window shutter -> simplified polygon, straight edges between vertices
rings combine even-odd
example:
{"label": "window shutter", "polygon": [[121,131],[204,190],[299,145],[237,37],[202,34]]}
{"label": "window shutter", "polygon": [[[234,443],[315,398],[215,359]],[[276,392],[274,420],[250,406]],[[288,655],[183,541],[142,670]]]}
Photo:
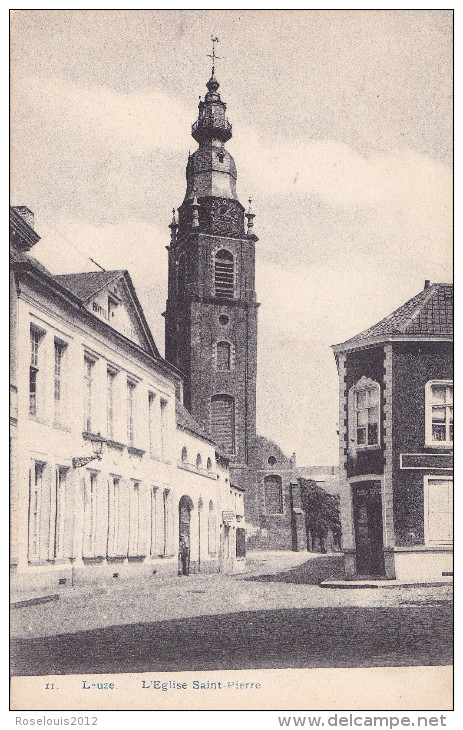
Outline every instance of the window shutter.
{"label": "window shutter", "polygon": [[123,556],[128,555],[129,523],[129,490],[130,484],[120,479],[119,518],[119,528],[118,551],[118,555]]}
{"label": "window shutter", "polygon": [[233,298],[234,294],[234,261],[233,256],[229,251],[223,250],[219,250],[215,256],[214,273],[215,295],[224,298]]}
{"label": "window shutter", "polygon": [[71,558],[75,557],[74,549],[75,512],[77,508],[76,501],[76,481],[73,477],[71,470],[68,470],[66,477],[65,509],[64,530],[64,557]]}
{"label": "window shutter", "polygon": [[90,528],[91,520],[90,511],[91,507],[89,491],[90,486],[89,483],[90,476],[87,474],[82,477],[84,518],[83,523],[83,532],[82,553],[83,557],[87,557],[91,555],[90,540]]}
{"label": "window shutter", "polygon": [[139,517],[140,521],[139,530],[139,555],[145,556],[149,555],[150,541],[150,492],[143,483],[139,488],[140,492],[139,496],[140,502],[140,506]]}
{"label": "window shutter", "polygon": [[55,557],[55,544],[57,525],[56,523],[57,519],[57,506],[58,470],[56,466],[52,467],[50,465],[50,473],[49,477],[50,481],[49,506],[48,551],[48,559],[52,561]]}
{"label": "window shutter", "polygon": [[108,520],[108,482],[99,474],[97,479],[96,508],[96,528],[95,551],[95,556],[106,556],[107,548]]}
{"label": "window shutter", "polygon": [[50,530],[51,508],[51,482],[52,474],[49,465],[44,465],[42,477],[41,504],[40,529],[40,542],[39,557],[41,561],[50,557]]}
{"label": "window shutter", "polygon": [[[33,556],[32,555],[32,508],[33,510],[32,501],[32,482],[33,466],[29,468],[29,497],[28,501],[29,507],[29,513],[28,536],[28,559],[31,560]],[[34,462],[31,463],[34,464]]]}
{"label": "window shutter", "polygon": [[218,395],[212,397],[211,408],[211,428],[212,434],[218,444],[222,446],[228,453],[234,453],[235,449],[235,424],[234,401],[233,397],[226,395]]}

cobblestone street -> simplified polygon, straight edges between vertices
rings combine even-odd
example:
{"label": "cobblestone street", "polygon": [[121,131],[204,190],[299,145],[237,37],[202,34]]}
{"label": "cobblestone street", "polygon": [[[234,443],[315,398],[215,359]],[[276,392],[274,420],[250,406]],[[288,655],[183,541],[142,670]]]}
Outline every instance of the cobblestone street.
{"label": "cobblestone street", "polygon": [[239,575],[201,575],[118,585],[105,588],[78,587],[63,591],[58,601],[12,610],[12,675],[34,674],[89,673],[249,668],[437,665],[452,664],[452,585],[355,589],[327,589],[317,585],[321,580],[339,574],[341,557],[298,553],[254,553],[249,556],[246,573]]}

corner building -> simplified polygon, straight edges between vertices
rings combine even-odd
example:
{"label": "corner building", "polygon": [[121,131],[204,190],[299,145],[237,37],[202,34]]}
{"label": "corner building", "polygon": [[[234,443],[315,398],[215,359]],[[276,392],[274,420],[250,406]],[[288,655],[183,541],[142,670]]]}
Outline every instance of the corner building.
{"label": "corner building", "polygon": [[453,574],[453,285],[426,281],[423,290],[380,322],[345,342],[334,346],[339,378],[339,438],[342,536],[346,579],[372,577],[414,582],[441,580]]}
{"label": "corner building", "polygon": [[224,145],[232,137],[232,127],[226,116],[226,105],[221,99],[213,68],[204,100],[200,100],[198,120],[192,125],[192,135],[200,147],[189,157],[186,170],[186,195],[178,211],[178,222],[174,210],[170,230],[168,296],[165,315],[166,359],[180,370],[184,377],[184,403],[195,419],[204,426],[230,457],[231,481],[245,490],[248,543],[261,548],[292,549],[294,544],[291,488],[297,490],[299,485],[290,485],[287,471],[289,460],[281,454],[285,480],[280,476],[272,442],[264,460],[272,465],[273,480],[267,491],[275,492],[266,505],[261,476],[262,444],[256,440],[257,312],[259,306],[255,290],[255,255],[257,238],[253,229],[254,215],[250,207],[247,213],[238,199],[236,189],[237,172],[234,160]]}

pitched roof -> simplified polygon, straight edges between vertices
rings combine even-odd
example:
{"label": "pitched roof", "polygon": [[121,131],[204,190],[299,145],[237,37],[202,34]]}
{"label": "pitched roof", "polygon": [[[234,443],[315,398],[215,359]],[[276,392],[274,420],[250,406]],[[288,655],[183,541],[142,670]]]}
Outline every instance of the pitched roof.
{"label": "pitched roof", "polygon": [[176,419],[177,425],[214,444],[212,437],[207,430],[200,425],[193,417],[186,408],[180,401],[176,399]]}
{"label": "pitched roof", "polygon": [[404,338],[426,337],[449,338],[453,337],[453,284],[437,283],[427,287],[379,322],[341,344],[333,347],[342,349],[346,346],[360,345],[374,338],[375,341],[397,337]]}
{"label": "pitched roof", "polygon": [[229,461],[230,459],[230,455],[217,445],[210,433],[204,427],[198,423],[186,408],[180,401],[176,399],[176,421],[177,425],[184,429],[185,429],[214,445],[216,452]]}
{"label": "pitched roof", "polygon": [[109,283],[123,274],[125,270],[114,270],[110,271],[83,272],[53,276],[56,280],[70,290],[80,298],[85,301],[94,295]]}

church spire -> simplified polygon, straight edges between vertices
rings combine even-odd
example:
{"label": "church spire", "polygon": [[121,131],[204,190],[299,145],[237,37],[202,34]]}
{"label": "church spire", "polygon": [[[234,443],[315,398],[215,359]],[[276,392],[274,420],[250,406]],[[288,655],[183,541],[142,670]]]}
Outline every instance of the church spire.
{"label": "church spire", "polygon": [[224,143],[232,137],[232,126],[225,117],[226,108],[226,104],[222,101],[218,92],[219,84],[215,76],[215,62],[218,57],[215,52],[215,43],[218,42],[218,38],[213,36],[211,37],[213,45],[212,54],[207,54],[212,60],[212,71],[211,76],[206,85],[208,90],[203,102],[200,97],[198,119],[192,126],[192,137],[200,144],[209,143],[214,141]]}

